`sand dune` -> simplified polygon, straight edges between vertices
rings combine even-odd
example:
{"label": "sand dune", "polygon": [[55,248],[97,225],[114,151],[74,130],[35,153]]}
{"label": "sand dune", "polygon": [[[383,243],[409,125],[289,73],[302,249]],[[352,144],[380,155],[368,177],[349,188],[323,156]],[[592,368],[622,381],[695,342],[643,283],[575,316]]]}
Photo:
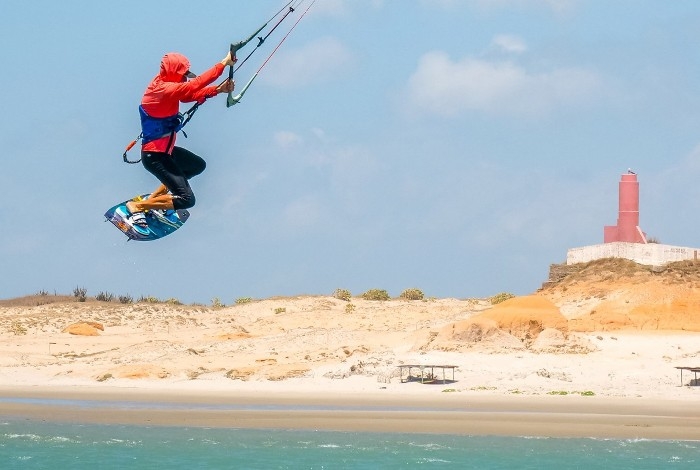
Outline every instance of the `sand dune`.
{"label": "sand dune", "polygon": [[[354,298],[349,302],[329,297],[274,298],[223,308],[161,304],[122,304],[92,301],[83,303],[72,301],[32,306],[0,306],[0,379],[4,385],[95,385],[133,387],[194,388],[205,386],[220,389],[263,390],[281,386],[291,389],[364,390],[395,390],[405,393],[438,393],[448,388],[453,393],[496,395],[591,394],[597,396],[687,398],[697,390],[681,385],[677,366],[700,365],[700,335],[687,330],[692,307],[675,310],[673,298],[662,308],[645,305],[608,306],[615,298],[598,298],[598,304],[581,308],[577,317],[570,306],[577,301],[543,291],[531,296],[517,297],[493,306],[485,300],[442,299],[422,301],[371,301]],[[455,383],[421,385],[399,376],[401,364],[456,365]],[[653,328],[638,327],[639,318],[661,317],[666,308],[674,313]],[[683,385],[690,385],[693,376],[685,374]]]}

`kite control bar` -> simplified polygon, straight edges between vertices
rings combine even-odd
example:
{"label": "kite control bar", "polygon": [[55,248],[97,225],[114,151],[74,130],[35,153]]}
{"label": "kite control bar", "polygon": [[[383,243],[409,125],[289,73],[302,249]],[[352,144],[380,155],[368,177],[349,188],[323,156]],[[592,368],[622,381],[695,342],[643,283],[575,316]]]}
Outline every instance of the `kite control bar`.
{"label": "kite control bar", "polygon": [[231,44],[230,49],[232,56],[235,55],[238,50],[242,48],[246,45],[254,38],[266,27],[268,23],[265,23],[256,31],[249,37],[245,40],[234,43]]}
{"label": "kite control bar", "polygon": [[[279,15],[283,11],[287,8],[286,12],[264,37],[258,37],[258,44],[235,69],[231,65],[229,72],[228,80],[232,80],[234,72],[240,68],[266,40],[285,19],[290,14],[295,11],[294,6],[290,5],[296,0],[291,0],[266,22],[254,33],[248,38],[246,40],[231,44],[230,49],[232,59],[235,55],[236,51],[242,48],[267,26],[269,22]],[[227,98],[227,108],[239,102],[232,95],[230,91]]]}
{"label": "kite control bar", "polygon": [[[254,38],[267,26],[268,22],[266,22],[256,31],[246,39],[235,43],[231,43],[230,48],[230,53],[231,59],[234,59],[238,50],[242,48],[250,42]],[[228,80],[233,80],[234,68],[231,64],[229,71]],[[231,93],[229,93],[227,101],[227,106],[229,101],[231,98]],[[264,41],[264,39],[260,39],[258,46]],[[249,57],[253,54],[251,53],[244,61]]]}
{"label": "kite control bar", "polygon": [[[250,79],[239,93],[234,97],[230,92],[227,99],[227,108],[235,104],[239,103],[245,93],[255,79],[268,62],[306,14],[315,2],[315,0],[312,0],[310,4],[297,20],[287,33],[277,45],[260,67]],[[290,6],[288,11],[264,38],[259,38],[260,41],[258,45],[248,56],[244,61],[248,59],[252,54],[287,16],[294,11],[294,8]]]}

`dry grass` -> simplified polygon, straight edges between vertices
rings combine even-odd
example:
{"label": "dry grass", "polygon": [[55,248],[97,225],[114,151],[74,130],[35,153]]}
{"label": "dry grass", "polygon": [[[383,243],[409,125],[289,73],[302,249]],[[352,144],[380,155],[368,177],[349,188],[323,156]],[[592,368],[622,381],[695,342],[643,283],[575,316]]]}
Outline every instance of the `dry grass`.
{"label": "dry grass", "polygon": [[76,302],[75,297],[71,295],[44,295],[36,294],[32,295],[10,299],[0,300],[0,307],[30,307],[55,303],[59,303]]}
{"label": "dry grass", "polygon": [[618,258],[607,258],[569,266],[570,273],[557,282],[552,282],[542,290],[561,288],[577,284],[618,281],[622,281],[637,284],[653,278],[666,284],[672,284],[695,283],[700,282],[700,261],[682,261],[670,263],[662,267],[654,267],[646,265],[642,265],[630,260]]}

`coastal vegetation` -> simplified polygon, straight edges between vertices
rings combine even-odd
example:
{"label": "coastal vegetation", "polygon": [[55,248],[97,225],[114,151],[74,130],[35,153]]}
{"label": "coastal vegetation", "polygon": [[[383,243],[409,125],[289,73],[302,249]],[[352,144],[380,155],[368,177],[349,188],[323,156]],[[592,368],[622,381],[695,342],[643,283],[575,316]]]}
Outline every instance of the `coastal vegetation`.
{"label": "coastal vegetation", "polygon": [[381,301],[385,301],[390,299],[390,297],[386,290],[376,289],[370,289],[364,293],[360,296],[365,300]]}

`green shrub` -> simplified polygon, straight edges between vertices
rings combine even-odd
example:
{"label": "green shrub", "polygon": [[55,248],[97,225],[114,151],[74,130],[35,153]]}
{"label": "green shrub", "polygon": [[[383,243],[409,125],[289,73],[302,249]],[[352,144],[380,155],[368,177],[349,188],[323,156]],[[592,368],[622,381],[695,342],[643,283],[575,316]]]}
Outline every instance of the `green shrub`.
{"label": "green shrub", "polygon": [[119,302],[123,304],[130,304],[133,302],[133,298],[129,295],[127,294],[125,295],[120,295],[118,298]]}
{"label": "green shrub", "polygon": [[498,294],[497,294],[489,298],[490,303],[493,305],[503,302],[507,300],[515,297],[515,295],[510,293],[503,292]]}
{"label": "green shrub", "polygon": [[349,314],[355,311],[355,305],[351,303],[347,303],[345,307],[345,313],[348,314]]}
{"label": "green shrub", "polygon": [[400,294],[400,298],[407,300],[423,300],[424,298],[424,294],[420,289],[414,288],[410,288],[405,290]]}
{"label": "green shrub", "polygon": [[226,306],[220,301],[221,300],[217,297],[214,297],[216,298],[212,299],[212,307],[215,308],[222,308]]}
{"label": "green shrub", "polygon": [[235,302],[237,305],[250,303],[254,300],[250,297],[243,297],[235,299]]}
{"label": "green shrub", "polygon": [[274,313],[277,314],[285,313],[286,312],[286,308],[282,307],[277,307],[279,308],[275,308]]}
{"label": "green shrub", "polygon": [[343,289],[336,289],[333,294],[333,297],[345,301],[350,301],[351,297],[351,293],[349,290]]}
{"label": "green shrub", "polygon": [[389,300],[390,298],[386,290],[375,289],[371,289],[366,292],[362,294],[362,298],[366,300],[371,300],[382,301]]}

